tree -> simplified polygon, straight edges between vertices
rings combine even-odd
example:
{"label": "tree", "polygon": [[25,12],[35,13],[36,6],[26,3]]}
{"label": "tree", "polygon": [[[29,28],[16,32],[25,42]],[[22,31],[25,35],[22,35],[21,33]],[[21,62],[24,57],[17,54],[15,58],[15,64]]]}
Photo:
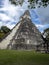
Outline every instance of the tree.
{"label": "tree", "polygon": [[4,26],[2,26],[0,30],[0,42],[2,38],[10,31],[11,31],[8,27]]}
{"label": "tree", "polygon": [[43,34],[47,41],[48,40],[49,42],[49,28],[48,28],[46,29],[45,29]]}
{"label": "tree", "polygon": [[47,47],[47,51],[49,51],[49,28],[48,28],[44,30],[43,36],[45,39],[45,43]]}
{"label": "tree", "polygon": [[6,26],[2,26],[1,28],[1,32],[2,30],[5,34],[9,32],[11,30]]}
{"label": "tree", "polygon": [[18,5],[20,4],[21,6],[23,4],[24,0],[8,0],[11,1],[11,4]]}
{"label": "tree", "polygon": [[[42,6],[46,7],[49,3],[49,0],[28,0],[29,4],[29,6],[27,7],[34,8],[36,7],[37,4],[38,7]],[[20,5],[18,4],[22,5],[25,0],[8,0],[12,2],[11,3],[15,5]]]}

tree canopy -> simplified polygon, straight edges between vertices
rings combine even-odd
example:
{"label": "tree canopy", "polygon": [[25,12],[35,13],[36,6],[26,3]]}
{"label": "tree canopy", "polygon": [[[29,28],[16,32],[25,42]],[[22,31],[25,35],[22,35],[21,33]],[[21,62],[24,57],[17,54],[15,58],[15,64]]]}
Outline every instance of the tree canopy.
{"label": "tree canopy", "polygon": [[[49,4],[49,0],[28,0],[29,4],[29,6],[27,7],[34,8],[36,7],[37,4],[37,7],[44,6],[45,7]],[[25,0],[8,0],[12,2],[11,3],[15,5],[20,5],[18,4],[22,5]]]}
{"label": "tree canopy", "polygon": [[2,26],[1,29],[5,34],[9,32],[11,30],[6,26]]}
{"label": "tree canopy", "polygon": [[12,31],[6,26],[2,26],[0,30],[0,39],[1,39],[10,31]]}
{"label": "tree canopy", "polygon": [[49,44],[49,28],[47,28],[46,30],[45,28],[43,35]]}

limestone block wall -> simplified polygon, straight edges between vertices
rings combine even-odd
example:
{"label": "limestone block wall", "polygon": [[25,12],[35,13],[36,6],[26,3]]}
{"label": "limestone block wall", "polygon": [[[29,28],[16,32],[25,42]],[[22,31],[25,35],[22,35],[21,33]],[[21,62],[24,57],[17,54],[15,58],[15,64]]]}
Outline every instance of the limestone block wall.
{"label": "limestone block wall", "polygon": [[10,33],[7,37],[0,42],[0,49],[6,49],[8,45],[9,44],[11,39],[12,39],[20,25],[20,22]]}

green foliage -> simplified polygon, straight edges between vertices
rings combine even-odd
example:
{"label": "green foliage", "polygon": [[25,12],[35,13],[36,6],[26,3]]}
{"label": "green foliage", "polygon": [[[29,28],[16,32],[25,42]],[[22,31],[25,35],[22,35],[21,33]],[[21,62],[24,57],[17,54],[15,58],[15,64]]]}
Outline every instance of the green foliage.
{"label": "green foliage", "polygon": [[37,53],[34,51],[23,51],[11,50],[0,50],[0,65],[49,65],[49,54],[45,54]]}
{"label": "green foliage", "polygon": [[[49,4],[49,0],[28,0],[29,4],[30,3],[28,7],[31,8],[35,8],[36,6],[37,4],[39,8],[41,6],[45,7]],[[8,0],[12,2],[11,3],[15,5],[20,5],[18,4],[22,5],[25,0]]]}
{"label": "green foliage", "polygon": [[9,32],[11,30],[6,26],[2,26],[1,29],[5,34]]}
{"label": "green foliage", "polygon": [[8,27],[4,26],[2,26],[0,30],[0,39],[1,39],[10,31],[11,31]]}
{"label": "green foliage", "polygon": [[49,28],[48,28],[46,29],[45,29],[43,34],[45,37],[48,43],[49,43]]}
{"label": "green foliage", "polygon": [[43,31],[45,32],[49,32],[49,28],[48,28]]}
{"label": "green foliage", "polygon": [[0,32],[0,39],[2,39],[5,34],[2,32]]}
{"label": "green foliage", "polygon": [[22,5],[24,1],[25,0],[8,0],[12,3],[10,4],[18,5]]}
{"label": "green foliage", "polygon": [[[37,4],[39,8],[41,6],[45,7],[49,4],[49,0],[29,0],[30,4],[30,8],[36,7]],[[34,5],[33,6],[33,4],[34,4]]]}

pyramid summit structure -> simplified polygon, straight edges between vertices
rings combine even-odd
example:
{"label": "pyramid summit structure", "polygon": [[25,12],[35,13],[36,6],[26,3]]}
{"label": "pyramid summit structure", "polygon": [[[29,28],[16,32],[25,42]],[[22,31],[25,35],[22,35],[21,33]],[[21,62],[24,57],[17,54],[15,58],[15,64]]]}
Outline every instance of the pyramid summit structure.
{"label": "pyramid summit structure", "polygon": [[41,34],[35,25],[32,23],[29,11],[28,10],[26,11],[25,12],[20,18],[20,20],[12,30],[7,36],[7,37],[4,38],[0,43],[0,49],[10,49],[23,50],[27,50],[36,49],[36,46],[38,46],[42,44],[44,42],[42,38]]}

